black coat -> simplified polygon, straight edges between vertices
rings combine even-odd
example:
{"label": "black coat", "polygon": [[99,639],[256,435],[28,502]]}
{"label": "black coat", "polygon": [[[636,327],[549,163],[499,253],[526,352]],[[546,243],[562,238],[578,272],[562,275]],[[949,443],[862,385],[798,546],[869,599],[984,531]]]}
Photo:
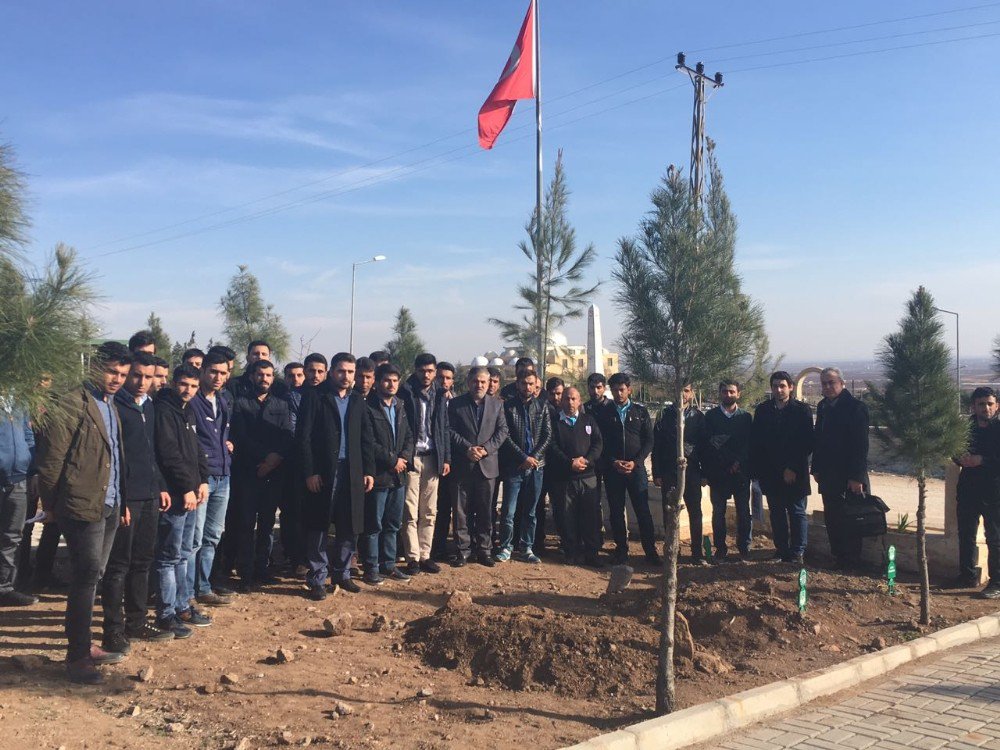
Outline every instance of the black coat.
{"label": "black coat", "polygon": [[409,464],[413,461],[414,439],[410,428],[405,405],[400,399],[396,398],[395,430],[394,434],[380,397],[374,390],[367,399],[374,440],[375,488],[392,488],[399,487],[405,478],[405,471],[398,474],[395,470],[396,462],[401,458]]}
{"label": "black coat", "polygon": [[869,426],[869,412],[867,406],[844,389],[833,406],[825,399],[818,404],[815,430],[815,441],[812,463],[812,472],[816,479],[821,495],[837,495],[846,491],[848,480],[860,481],[866,489],[870,489],[868,470]]}
{"label": "black coat", "polygon": [[[499,476],[499,450],[508,437],[507,423],[503,413],[503,406],[498,399],[487,396],[482,400],[483,415],[481,423],[477,425],[474,411],[475,405],[470,394],[466,393],[450,400],[448,404],[450,429],[452,444],[452,470],[458,479],[469,476],[477,465],[485,478],[495,478]],[[471,446],[482,446],[488,454],[477,463],[468,459],[466,452]]]}
{"label": "black coat", "polygon": [[[773,400],[766,400],[757,406],[754,413],[751,437],[751,478],[759,481],[763,495],[801,498],[811,493],[811,484],[809,480],[809,457],[813,449],[814,437],[812,413],[810,407],[802,401],[791,399],[783,409],[777,409]],[[786,484],[783,475],[785,468],[795,472],[797,478],[793,484]]]}
{"label": "black coat", "polygon": [[157,499],[161,492],[167,491],[166,485],[157,465],[155,450],[155,411],[152,399],[148,398],[141,407],[136,403],[134,397],[122,387],[115,395],[115,402],[120,419],[125,461],[125,475],[126,501]]}
{"label": "black coat", "polygon": [[982,463],[979,467],[961,468],[957,486],[957,500],[961,503],[984,503],[992,505],[1000,503],[1000,421],[993,419],[984,427],[979,427],[976,417],[972,416],[971,420],[969,454],[982,456]]}
{"label": "black coat", "polygon": [[[451,443],[448,405],[449,401],[443,389],[434,382],[431,386],[430,396],[432,405],[431,436],[436,450],[439,476],[443,471],[444,464],[451,464]],[[417,422],[420,416],[419,393],[422,389],[416,375],[411,375],[399,390],[398,397],[404,402],[415,444],[419,433]]]}
{"label": "black coat", "polygon": [[[723,414],[720,406],[710,410],[705,416],[705,435],[700,450],[703,475],[710,484],[723,484],[733,481],[749,481],[750,467],[750,445],[752,425],[752,416],[744,410],[739,409],[730,418]],[[739,464],[738,471],[734,474],[729,471],[735,462]]]}
{"label": "black coat", "polygon": [[234,446],[232,469],[234,477],[254,479],[259,466],[269,454],[276,453],[284,459],[267,477],[276,478],[286,473],[293,446],[293,430],[289,402],[271,392],[263,402],[251,395],[241,395],[236,397],[232,406],[230,436]]}
{"label": "black coat", "polygon": [[626,413],[624,424],[619,416],[616,404],[612,401],[609,405],[599,408],[594,415],[600,428],[603,440],[602,471],[607,472],[613,471],[613,461],[618,460],[633,461],[642,468],[646,459],[653,450],[653,425],[648,411],[644,406],[633,402]]}
{"label": "black coat", "polygon": [[552,421],[549,408],[546,402],[537,398],[532,398],[527,407],[527,413],[532,441],[532,447],[530,454],[525,451],[525,411],[520,396],[516,396],[504,403],[503,409],[508,429],[508,436],[500,451],[501,469],[504,474],[515,473],[529,455],[538,461],[540,466],[544,466],[546,453],[552,434]]}
{"label": "black coat", "polygon": [[189,492],[196,492],[200,484],[207,483],[209,474],[206,458],[197,438],[195,417],[190,408],[186,407],[175,390],[168,387],[160,389],[155,398],[155,450],[158,467],[164,479],[168,491],[172,497],[179,497]]}
{"label": "black coat", "polygon": [[[332,383],[326,381],[318,386],[304,391],[297,421],[295,444],[298,452],[299,468],[303,479],[317,474],[322,478],[323,487],[320,493],[312,493],[305,489],[302,511],[303,524],[308,530],[327,531],[332,519],[332,493],[343,429]],[[353,529],[364,529],[364,476],[375,476],[374,443],[371,420],[368,414],[368,405],[362,397],[355,393],[350,393],[347,415],[347,444],[346,456],[349,467],[350,490]]]}
{"label": "black coat", "polygon": [[[652,455],[652,474],[654,478],[660,478],[665,489],[677,487],[676,407],[672,405],[663,409],[655,424],[653,432],[654,440]],[[704,441],[706,432],[705,415],[696,408],[689,408],[686,413],[684,427],[684,453],[688,462],[685,474],[686,487],[696,486],[700,488],[702,474],[699,447]]]}
{"label": "black coat", "polygon": [[[563,482],[574,479],[594,477],[603,449],[603,440],[599,425],[592,415],[580,411],[573,427],[558,418],[554,425],[553,438],[549,445],[547,466],[545,475],[546,481]],[[588,467],[582,472],[574,471],[571,466],[573,459],[582,456],[588,461]]]}

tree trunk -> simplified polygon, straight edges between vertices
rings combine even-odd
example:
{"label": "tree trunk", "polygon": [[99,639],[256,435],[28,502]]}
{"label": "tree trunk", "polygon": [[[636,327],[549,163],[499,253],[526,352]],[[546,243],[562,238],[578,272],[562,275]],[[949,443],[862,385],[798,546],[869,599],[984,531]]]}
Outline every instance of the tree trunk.
{"label": "tree trunk", "polygon": [[929,576],[926,543],[926,475],[924,468],[919,468],[917,474],[918,494],[917,523],[917,557],[920,580],[920,625],[930,625],[930,593]]}
{"label": "tree trunk", "polygon": [[[676,710],[674,667],[673,663],[677,589],[677,564],[679,552],[679,535],[680,515],[686,480],[686,458],[684,452],[684,431],[683,382],[679,382],[676,387],[675,406],[677,414],[677,478],[675,490],[663,497],[664,529],[663,580],[661,588],[661,624],[656,689],[656,708],[658,714],[667,714]],[[663,491],[670,490],[664,486]]]}

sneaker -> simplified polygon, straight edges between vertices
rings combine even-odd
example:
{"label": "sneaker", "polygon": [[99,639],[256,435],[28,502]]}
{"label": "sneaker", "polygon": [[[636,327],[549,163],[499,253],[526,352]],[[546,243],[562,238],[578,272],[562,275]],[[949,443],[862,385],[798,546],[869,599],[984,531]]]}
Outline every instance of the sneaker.
{"label": "sneaker", "polygon": [[[435,574],[440,573],[441,569],[440,565],[434,561],[429,559],[420,562],[418,568],[421,571],[431,574]],[[410,573],[409,568],[406,573]]]}
{"label": "sneaker", "polygon": [[123,634],[117,633],[104,635],[101,647],[105,652],[116,653],[124,655],[130,653],[131,647],[129,639]]}
{"label": "sneaker", "polygon": [[129,638],[154,642],[174,639],[174,635],[171,631],[161,629],[150,623],[146,622],[137,630],[128,633]]}
{"label": "sneaker", "polygon": [[541,560],[530,548],[522,552],[518,552],[514,553],[514,559],[523,562],[534,564],[541,564]]}
{"label": "sneaker", "polygon": [[212,624],[212,620],[209,616],[205,615],[192,606],[190,608],[177,614],[177,617],[184,625],[196,627],[207,627]]}
{"label": "sneaker", "polygon": [[72,682],[79,684],[94,685],[103,684],[104,678],[97,669],[92,660],[88,656],[73,662],[67,662],[66,667],[68,679]]}
{"label": "sneaker", "polygon": [[381,586],[385,580],[376,570],[366,570],[362,577],[363,582],[372,586]]}
{"label": "sneaker", "polygon": [[192,629],[188,627],[176,617],[158,618],[155,622],[155,627],[160,630],[169,632],[177,639],[183,639],[190,638],[193,633]]}
{"label": "sneaker", "polygon": [[325,586],[310,586],[306,594],[307,598],[314,601],[321,601],[327,599],[327,592]]}
{"label": "sneaker", "polygon": [[979,594],[978,597],[980,598],[993,600],[994,599],[1000,599],[1000,584],[996,584],[991,581]]}
{"label": "sneaker", "polygon": [[195,597],[195,601],[202,605],[214,607],[225,606],[229,606],[233,603],[231,598],[222,595],[216,591],[215,591]]}
{"label": "sneaker", "polygon": [[121,652],[108,651],[95,645],[91,645],[89,658],[92,664],[97,665],[101,665],[116,664],[124,660],[125,654]]}
{"label": "sneaker", "polygon": [[386,572],[385,576],[390,579],[398,581],[411,581],[411,576],[401,570],[397,567],[394,567]]}
{"label": "sneaker", "polygon": [[7,607],[22,607],[34,605],[39,601],[38,597],[15,590],[11,590],[0,595],[0,606]]}
{"label": "sneaker", "polygon": [[498,551],[494,557],[495,561],[501,563],[509,561],[511,558],[511,550],[508,548],[503,548]]}
{"label": "sneaker", "polygon": [[416,561],[412,561],[406,564],[405,573],[412,577],[420,574],[424,568],[423,563],[419,563]]}
{"label": "sneaker", "polygon": [[352,593],[360,593],[361,589],[359,585],[353,580],[349,578],[336,581],[334,585],[345,591]]}

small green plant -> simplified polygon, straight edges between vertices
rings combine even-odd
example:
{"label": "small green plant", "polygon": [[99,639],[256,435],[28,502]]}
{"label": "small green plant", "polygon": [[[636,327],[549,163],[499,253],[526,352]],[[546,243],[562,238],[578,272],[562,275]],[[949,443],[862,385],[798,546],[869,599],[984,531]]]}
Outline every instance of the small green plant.
{"label": "small green plant", "polygon": [[910,524],[910,520],[909,515],[904,513],[905,514],[897,514],[896,531],[900,533],[903,533],[907,531]]}

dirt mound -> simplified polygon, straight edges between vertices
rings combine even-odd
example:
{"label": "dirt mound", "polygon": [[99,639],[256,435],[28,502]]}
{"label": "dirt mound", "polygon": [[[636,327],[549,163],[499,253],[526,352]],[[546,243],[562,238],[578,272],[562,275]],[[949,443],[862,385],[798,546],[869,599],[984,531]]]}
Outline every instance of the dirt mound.
{"label": "dirt mound", "polygon": [[656,652],[658,634],[653,626],[628,618],[561,614],[535,606],[500,607],[470,603],[461,607],[443,607],[433,615],[412,624],[406,636],[431,666],[463,670],[472,678],[514,690],[546,689],[573,696],[600,697],[646,691],[655,679]]}

